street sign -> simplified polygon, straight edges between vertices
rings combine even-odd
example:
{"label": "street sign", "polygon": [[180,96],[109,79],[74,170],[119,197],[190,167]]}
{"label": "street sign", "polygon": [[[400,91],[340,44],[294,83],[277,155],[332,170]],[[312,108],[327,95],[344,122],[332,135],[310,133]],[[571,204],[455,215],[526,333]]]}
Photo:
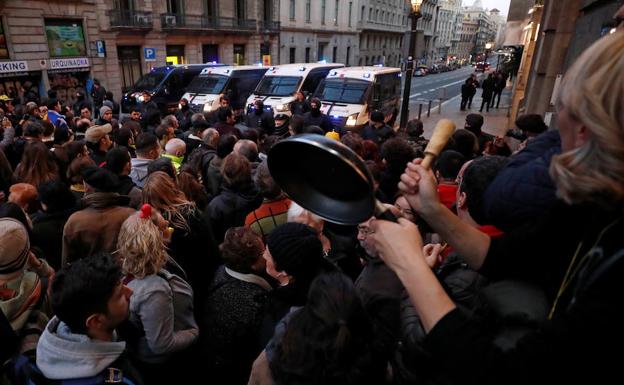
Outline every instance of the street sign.
{"label": "street sign", "polygon": [[97,54],[98,57],[102,58],[106,57],[106,54],[105,41],[101,40],[97,40],[96,42]]}
{"label": "street sign", "polygon": [[148,47],[144,48],[144,58],[146,62],[155,61],[156,61],[156,48],[146,48]]}

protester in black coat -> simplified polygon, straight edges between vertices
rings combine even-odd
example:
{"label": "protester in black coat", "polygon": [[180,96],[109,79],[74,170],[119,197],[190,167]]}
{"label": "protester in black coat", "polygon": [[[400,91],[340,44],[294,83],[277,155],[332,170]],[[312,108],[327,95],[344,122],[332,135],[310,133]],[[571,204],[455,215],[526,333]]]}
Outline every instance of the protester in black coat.
{"label": "protester in black coat", "polygon": [[38,193],[42,206],[42,210],[34,214],[31,219],[33,224],[31,241],[31,245],[37,247],[42,251],[44,256],[51,267],[57,270],[61,268],[61,256],[63,232],[65,224],[70,216],[76,208],[76,203],[75,198],[68,186],[61,182],[54,180],[55,181],[44,182],[38,186]]}
{"label": "protester in black coat", "polygon": [[322,113],[320,109],[321,107],[321,103],[319,99],[313,98],[310,104],[311,110],[303,115],[304,121],[304,126],[318,126],[326,133],[334,130],[335,128],[328,116]]}

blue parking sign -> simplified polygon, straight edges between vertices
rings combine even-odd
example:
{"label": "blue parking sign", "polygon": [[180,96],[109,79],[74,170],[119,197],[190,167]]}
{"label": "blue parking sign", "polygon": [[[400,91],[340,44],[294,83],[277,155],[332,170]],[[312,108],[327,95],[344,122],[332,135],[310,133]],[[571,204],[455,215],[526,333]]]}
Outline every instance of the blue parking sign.
{"label": "blue parking sign", "polygon": [[156,61],[156,48],[144,48],[144,57],[145,61]]}

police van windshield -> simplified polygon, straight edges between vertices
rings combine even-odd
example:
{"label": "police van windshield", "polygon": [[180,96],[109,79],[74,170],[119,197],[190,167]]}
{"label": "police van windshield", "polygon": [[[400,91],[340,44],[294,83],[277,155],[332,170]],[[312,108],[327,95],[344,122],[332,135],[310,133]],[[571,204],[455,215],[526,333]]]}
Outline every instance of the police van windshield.
{"label": "police van windshield", "polygon": [[302,79],[302,77],[292,76],[264,76],[256,89],[255,93],[259,95],[276,96],[288,96],[293,94],[297,90],[298,86]]}
{"label": "police van windshield", "polygon": [[229,77],[222,75],[211,74],[211,75],[198,76],[192,80],[192,81],[187,87],[187,92],[193,93],[212,94],[220,94],[224,89],[229,79]]}
{"label": "police van windshield", "polygon": [[149,91],[155,90],[165,77],[166,73],[152,72],[141,77],[134,87],[137,90],[151,90]]}
{"label": "police van windshield", "polygon": [[367,92],[371,84],[370,82],[354,79],[335,78],[331,79],[326,79],[319,87],[316,94],[319,99],[323,101],[331,102],[355,104],[363,104],[365,100]]}

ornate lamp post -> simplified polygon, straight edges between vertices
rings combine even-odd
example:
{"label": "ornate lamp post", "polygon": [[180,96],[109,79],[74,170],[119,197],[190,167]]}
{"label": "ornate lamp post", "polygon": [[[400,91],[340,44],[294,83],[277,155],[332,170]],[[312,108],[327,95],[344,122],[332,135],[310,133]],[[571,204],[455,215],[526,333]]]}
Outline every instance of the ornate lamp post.
{"label": "ornate lamp post", "polygon": [[411,87],[411,83],[415,67],[415,61],[414,57],[416,54],[417,22],[422,15],[421,10],[422,0],[411,0],[411,11],[409,16],[411,20],[410,42],[405,72],[403,96],[402,101],[400,121],[400,127],[405,128],[407,124],[409,112],[409,102]]}

